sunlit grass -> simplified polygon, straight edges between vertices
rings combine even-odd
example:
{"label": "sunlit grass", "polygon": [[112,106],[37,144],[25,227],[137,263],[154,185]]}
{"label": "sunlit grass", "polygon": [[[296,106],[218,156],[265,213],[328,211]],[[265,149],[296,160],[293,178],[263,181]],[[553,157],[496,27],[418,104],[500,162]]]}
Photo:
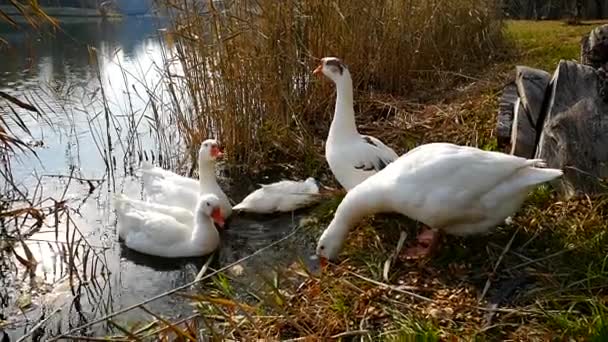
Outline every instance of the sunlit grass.
{"label": "sunlit grass", "polygon": [[551,73],[554,71],[560,59],[571,60],[579,60],[580,56],[580,43],[582,36],[588,34],[594,27],[607,23],[604,21],[598,21],[586,22],[582,25],[567,25],[563,22],[559,21],[508,21],[506,27],[506,37],[514,42],[515,46],[521,53],[516,64],[542,69]]}

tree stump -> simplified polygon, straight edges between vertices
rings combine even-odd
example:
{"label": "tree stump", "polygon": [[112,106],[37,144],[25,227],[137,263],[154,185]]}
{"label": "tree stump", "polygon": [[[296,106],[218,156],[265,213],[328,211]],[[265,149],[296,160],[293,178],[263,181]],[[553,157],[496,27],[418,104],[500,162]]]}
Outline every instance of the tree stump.
{"label": "tree stump", "polygon": [[587,35],[581,39],[581,63],[592,67],[596,69],[606,69],[606,64],[608,61],[608,24],[603,25],[595,28]]}
{"label": "tree stump", "polygon": [[608,103],[600,95],[600,89],[604,84],[604,79],[601,73],[591,67],[574,62],[561,60],[551,82],[552,86],[549,102],[540,137],[536,157],[544,159],[549,167],[564,169],[564,176],[559,180],[561,193],[569,197],[579,192],[590,194],[605,192],[607,189],[602,180],[608,176]]}
{"label": "tree stump", "polygon": [[499,146],[504,146],[510,143],[511,138],[515,106],[518,102],[518,98],[517,87],[514,82],[509,82],[503,89],[502,95],[499,100],[499,106],[497,120],[497,142]]}
{"label": "tree stump", "polygon": [[568,197],[580,193],[590,194],[607,193],[608,187],[604,181],[608,176],[608,24],[597,27],[581,40],[581,64],[571,61],[561,60],[551,80],[548,73],[540,70],[517,66],[515,81],[505,86],[499,105],[497,132],[499,139],[506,139],[508,133],[512,154],[528,158],[539,158],[544,159],[549,167],[562,169],[565,175],[556,182],[559,192]]}
{"label": "tree stump", "polygon": [[515,80],[504,87],[503,93],[499,101],[499,108],[497,122],[497,138],[499,145],[504,146],[508,142],[511,147],[511,154],[528,158],[534,157],[536,143],[538,135],[537,131],[540,127],[540,122],[538,121],[551,77],[550,74],[542,70],[521,66],[517,66]]}
{"label": "tree stump", "polygon": [[551,76],[550,74],[542,70],[521,66],[516,66],[516,83],[519,96],[518,104],[515,108],[511,138],[511,154],[527,158],[531,158],[535,155],[538,131],[541,127],[542,121],[539,122]]}

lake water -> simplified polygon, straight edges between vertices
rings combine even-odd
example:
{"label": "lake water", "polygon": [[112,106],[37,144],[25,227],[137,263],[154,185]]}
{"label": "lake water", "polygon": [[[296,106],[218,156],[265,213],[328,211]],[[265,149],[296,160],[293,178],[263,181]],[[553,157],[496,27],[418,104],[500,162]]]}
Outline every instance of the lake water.
{"label": "lake water", "polygon": [[[20,133],[15,123],[8,122],[22,138],[42,142],[42,146],[34,147],[37,157],[24,152],[10,158],[13,180],[29,198],[37,198],[46,206],[65,198],[68,208],[56,230],[52,214],[45,225],[27,239],[27,246],[38,263],[33,274],[28,274],[23,267],[14,267],[15,260],[3,253],[0,264],[0,341],[3,330],[12,342],[31,330],[45,312],[47,317],[61,307],[35,336],[35,340],[43,340],[192,281],[205,259],[166,259],[151,257],[130,251],[118,241],[115,231],[115,217],[111,206],[112,190],[140,198],[142,184],[131,174],[144,150],[148,156],[161,154],[173,166],[183,151],[180,144],[169,145],[159,142],[149,123],[154,114],[146,89],[152,89],[156,99],[166,96],[159,85],[163,68],[163,56],[168,53],[158,36],[158,30],[166,24],[156,18],[126,18],[120,21],[82,20],[64,24],[61,31],[53,35],[11,31],[8,27],[0,27],[0,35],[12,45],[0,54],[0,90],[25,102],[34,103],[44,114],[43,119],[12,105],[28,126],[33,137]],[[287,235],[296,227],[301,215],[286,214],[269,217],[234,217],[222,235],[222,245],[213,268],[230,264]],[[301,231],[295,237],[244,263],[244,272],[236,277],[252,285],[260,271],[284,266],[313,254],[314,240]],[[169,317],[187,316],[194,308],[178,297],[167,297],[148,304],[147,308]],[[238,201],[258,185],[252,181],[233,182],[224,176],[221,183],[233,199]],[[86,271],[84,286],[69,286],[69,258],[86,265],[74,272]],[[152,317],[137,309],[117,317],[118,322],[132,322]],[[99,323],[88,330],[92,335],[103,336],[108,326]],[[0,97],[0,114],[10,118],[8,103]],[[80,247],[71,252],[65,249],[79,240]],[[169,141],[177,141],[177,133],[168,130]],[[109,173],[104,158],[116,163]],[[20,246],[15,252],[23,257],[27,252]],[[108,140],[112,142],[113,151],[107,155]],[[90,46],[97,52],[97,60],[91,57]],[[109,105],[106,109],[101,99],[104,94]],[[171,67],[172,72],[179,73],[179,64]],[[3,183],[3,191],[9,188]]]}

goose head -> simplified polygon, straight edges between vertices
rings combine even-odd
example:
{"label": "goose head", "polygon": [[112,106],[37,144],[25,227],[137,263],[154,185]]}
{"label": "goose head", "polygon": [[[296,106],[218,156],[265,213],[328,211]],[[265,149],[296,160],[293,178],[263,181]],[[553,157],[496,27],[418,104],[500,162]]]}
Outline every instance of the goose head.
{"label": "goose head", "polygon": [[316,249],[316,254],[320,259],[322,267],[328,261],[332,261],[336,260],[341,250],[347,234],[348,232],[348,228],[346,224],[334,219],[320,237]]}
{"label": "goose head", "polygon": [[314,186],[316,187],[317,191],[321,186],[319,181],[313,177],[310,177],[305,180],[305,183],[311,186],[315,185]]}
{"label": "goose head", "polygon": [[346,66],[339,58],[333,57],[325,57],[321,59],[321,63],[312,73],[316,75],[322,74],[333,81],[334,83],[339,84],[351,76]]}
{"label": "goose head", "polygon": [[200,161],[208,161],[206,162],[215,161],[223,157],[223,153],[219,147],[218,141],[214,139],[208,139],[202,142],[200,147],[198,156]]}
{"label": "goose head", "polygon": [[223,227],[225,222],[224,218],[221,211],[220,199],[216,195],[212,194],[205,194],[200,196],[199,201],[198,211],[199,211],[198,215],[205,215],[211,218],[219,227]]}
{"label": "goose head", "polygon": [[328,226],[321,235],[318,241],[316,249],[316,254],[319,258],[322,265],[329,260],[333,261],[336,260],[347,236],[350,229],[352,228],[365,217],[377,213],[390,211],[390,207],[386,201],[386,192],[376,186],[376,184],[368,182],[372,179],[371,177],[348,192],[335,211],[334,217]]}

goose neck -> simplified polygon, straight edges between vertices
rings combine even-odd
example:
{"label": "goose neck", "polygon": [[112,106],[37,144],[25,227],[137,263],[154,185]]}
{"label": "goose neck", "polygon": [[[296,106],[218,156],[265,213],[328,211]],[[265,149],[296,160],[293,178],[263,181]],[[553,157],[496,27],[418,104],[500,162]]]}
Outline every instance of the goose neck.
{"label": "goose neck", "polygon": [[334,115],[330,129],[330,137],[350,137],[358,135],[354,114],[353,91],[352,80],[349,74],[345,71],[344,77],[336,82],[336,102]]}
{"label": "goose neck", "polygon": [[216,179],[215,170],[215,162],[211,161],[199,161],[199,181],[201,185],[204,185],[212,183],[217,183]]}
{"label": "goose neck", "polygon": [[334,219],[340,222],[337,226],[349,229],[354,226],[365,217],[380,212],[382,212],[385,206],[385,200],[382,196],[383,192],[370,186],[367,184],[360,184],[347,193],[340,205],[338,207]]}
{"label": "goose neck", "polygon": [[219,239],[219,233],[215,227],[213,222],[209,216],[201,212],[197,211],[195,219],[195,224],[194,228],[192,232],[191,241],[193,246],[199,246],[207,248],[211,248],[218,243]]}

